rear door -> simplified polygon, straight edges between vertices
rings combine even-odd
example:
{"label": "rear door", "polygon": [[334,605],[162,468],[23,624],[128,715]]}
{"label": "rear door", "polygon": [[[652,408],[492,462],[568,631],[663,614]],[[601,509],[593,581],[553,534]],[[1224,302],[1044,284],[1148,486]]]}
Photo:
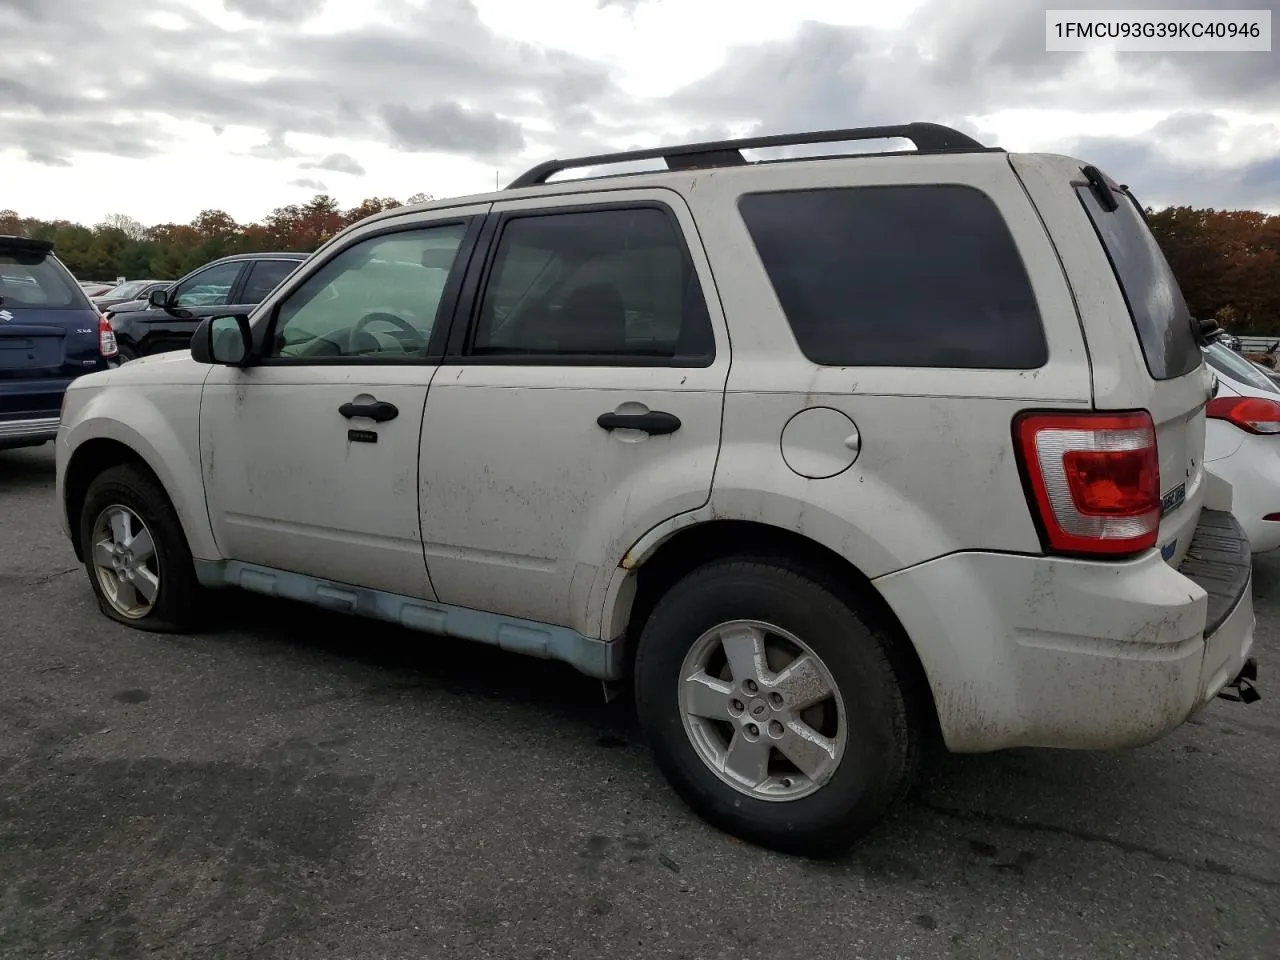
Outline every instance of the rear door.
{"label": "rear door", "polygon": [[1096,169],[1065,157],[1014,156],[1010,159],[1038,206],[1070,279],[1089,347],[1095,406],[1100,409],[1147,409],[1156,425],[1163,507],[1159,545],[1166,560],[1180,565],[1196,526],[1204,494],[1205,407],[1211,395],[1212,377],[1204,363],[1191,315],[1178,283],[1146,221],[1143,209],[1129,192]]}
{"label": "rear door", "polygon": [[599,579],[610,575],[632,543],[657,524],[708,501],[716,461],[730,352],[708,267],[685,202],[674,192],[651,189],[512,200],[495,204],[487,228],[492,239],[486,260],[474,260],[479,290],[462,305],[426,405],[421,448],[421,524],[428,569],[441,602],[570,628],[598,637],[600,607],[590,602]]}
{"label": "rear door", "polygon": [[50,244],[18,238],[0,237],[0,421],[57,416],[67,383],[76,376],[101,368],[96,314],[83,290],[53,255]]}

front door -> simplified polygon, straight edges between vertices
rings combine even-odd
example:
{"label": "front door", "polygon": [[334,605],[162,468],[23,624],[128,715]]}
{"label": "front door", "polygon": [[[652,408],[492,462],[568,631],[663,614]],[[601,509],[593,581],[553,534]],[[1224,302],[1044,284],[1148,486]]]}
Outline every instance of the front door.
{"label": "front door", "polygon": [[208,266],[182,280],[170,292],[166,309],[149,308],[135,313],[123,315],[129,320],[137,320],[137,331],[130,331],[138,342],[137,349],[141,355],[184,349],[188,346],[192,334],[203,320],[215,315],[242,312],[230,305],[234,294],[243,281],[249,261],[228,261]]}
{"label": "front door", "polygon": [[427,404],[421,453],[423,548],[441,602],[574,628],[595,636],[600,612],[590,598],[598,577],[609,575],[638,536],[662,521],[705,504],[709,496],[717,454],[729,349],[707,265],[686,206],[670,191],[642,190],[496,203],[490,222],[495,232],[470,317],[459,317]]}
{"label": "front door", "polygon": [[404,226],[373,225],[289,282],[253,323],[267,324],[259,361],[244,369],[216,366],[205,383],[201,411],[201,457],[210,516],[218,546],[229,559],[424,599],[435,599],[422,556],[417,502],[419,437],[428,389],[443,346],[443,328],[436,319],[446,314],[484,207],[455,209],[435,221]]}

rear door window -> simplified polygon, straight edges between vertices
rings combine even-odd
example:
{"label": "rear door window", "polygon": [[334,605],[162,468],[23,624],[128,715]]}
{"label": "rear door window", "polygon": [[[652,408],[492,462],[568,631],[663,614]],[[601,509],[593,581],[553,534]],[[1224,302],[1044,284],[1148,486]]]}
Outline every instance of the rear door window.
{"label": "rear door window", "polygon": [[704,296],[678,226],[669,212],[656,206],[620,207],[588,210],[522,213],[507,218],[500,232],[470,351],[472,355],[521,358],[528,363],[569,361],[607,365],[611,358],[631,358],[619,363],[650,362],[654,365],[709,365],[714,354],[714,338]]}
{"label": "rear door window", "polygon": [[1127,304],[1151,376],[1157,380],[1173,379],[1191,373],[1201,364],[1201,356],[1189,310],[1175,277],[1136,202],[1126,192],[1116,191],[1117,210],[1109,212],[1103,207],[1093,189],[1087,186],[1077,186],[1077,193],[1105,249]]}
{"label": "rear door window", "polygon": [[821,365],[1002,369],[1035,369],[1047,362],[1047,345],[1035,296],[1014,239],[992,198],[974,188],[961,185],[903,185],[759,193],[741,197],[739,209],[800,348],[807,358]]}
{"label": "rear door window", "polygon": [[40,253],[0,249],[0,309],[27,308],[90,308],[85,293],[56,259]]}
{"label": "rear door window", "polygon": [[297,267],[298,262],[290,260],[264,260],[254,262],[245,284],[244,291],[240,298],[244,304],[258,304],[270,293]]}

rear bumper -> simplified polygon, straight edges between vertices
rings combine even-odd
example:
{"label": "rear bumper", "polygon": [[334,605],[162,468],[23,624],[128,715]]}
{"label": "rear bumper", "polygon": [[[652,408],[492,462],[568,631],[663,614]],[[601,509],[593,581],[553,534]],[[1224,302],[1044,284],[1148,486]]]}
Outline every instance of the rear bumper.
{"label": "rear bumper", "polygon": [[58,435],[59,418],[55,416],[15,420],[0,420],[0,447],[10,443],[22,443],[52,440]]}
{"label": "rear bumper", "polygon": [[977,553],[954,554],[874,581],[913,641],[929,679],[947,747],[956,752],[981,752],[1019,746],[1102,749],[1148,743],[1177,727],[1237,677],[1253,647],[1254,619],[1248,539],[1230,514],[1204,510],[1182,569],[1172,569],[1156,551],[1123,563]]}

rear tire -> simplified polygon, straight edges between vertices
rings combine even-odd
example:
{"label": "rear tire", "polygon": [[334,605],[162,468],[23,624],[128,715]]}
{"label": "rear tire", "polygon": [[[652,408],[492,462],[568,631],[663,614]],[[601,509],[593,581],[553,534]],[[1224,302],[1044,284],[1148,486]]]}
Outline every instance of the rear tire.
{"label": "rear tire", "polygon": [[137,359],[139,355],[133,349],[122,345],[117,347],[117,351],[116,360],[118,364],[122,365]]}
{"label": "rear tire", "polygon": [[[704,819],[726,832],[773,849],[809,856],[837,855],[866,837],[918,778],[926,731],[913,680],[896,636],[861,612],[855,594],[819,571],[808,571],[789,561],[740,557],[710,562],[679,580],[660,600],[641,631],[636,658],[635,686],[638,715],[660,768],[678,794]],[[809,707],[803,705],[821,695],[825,684],[831,695]],[[743,659],[747,651],[764,651],[764,659]]]}
{"label": "rear tire", "polygon": [[79,518],[79,535],[89,579],[102,612],[111,619],[138,629],[160,632],[183,632],[195,625],[202,610],[203,592],[196,577],[193,561],[179,518],[163,488],[151,474],[132,463],[109,468],[90,483]]}

